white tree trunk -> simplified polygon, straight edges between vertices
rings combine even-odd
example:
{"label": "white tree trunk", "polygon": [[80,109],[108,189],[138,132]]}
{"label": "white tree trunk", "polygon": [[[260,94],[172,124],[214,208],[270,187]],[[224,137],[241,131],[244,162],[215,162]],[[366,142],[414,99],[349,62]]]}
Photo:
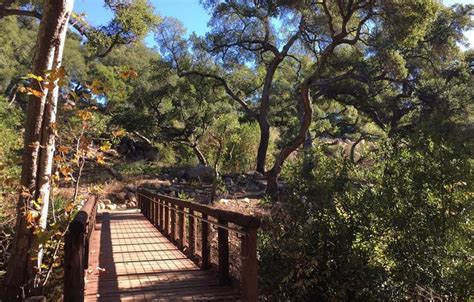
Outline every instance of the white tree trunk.
{"label": "white tree trunk", "polygon": [[[55,131],[53,126],[56,122],[56,117],[59,91],[58,80],[56,81],[54,89],[48,92],[45,107],[45,115],[42,130],[41,146],[45,147],[41,150],[39,163],[40,167],[38,182],[39,199],[41,200],[41,214],[39,222],[39,226],[45,231],[47,223],[51,186],[53,160],[55,149]],[[54,52],[54,56],[52,64],[52,69],[56,70],[61,66],[69,19],[70,14],[73,6],[73,1],[67,1],[64,14],[61,18],[62,23],[59,32],[59,37]],[[38,255],[38,267],[41,272],[43,248],[40,243]]]}
{"label": "white tree trunk", "polygon": [[[57,99],[57,88],[50,92],[34,79],[32,89],[45,92],[43,96],[30,95],[27,108],[21,183],[25,194],[20,194],[17,209],[17,219],[15,229],[15,235],[4,283],[2,301],[15,301],[34,294],[34,277],[37,271],[37,265],[36,254],[38,250],[38,242],[34,233],[34,229],[26,218],[27,211],[32,208],[33,202],[41,198],[44,205],[42,211],[44,215],[39,223],[45,224],[47,217],[47,208],[49,204],[50,177],[52,168],[52,155],[54,151],[54,138],[51,133],[51,125],[55,119]],[[36,51],[33,63],[32,73],[45,78],[45,71],[51,69],[62,60],[62,50],[67,29],[67,25],[73,6],[73,0],[44,0],[43,15],[40,25],[36,45]]]}

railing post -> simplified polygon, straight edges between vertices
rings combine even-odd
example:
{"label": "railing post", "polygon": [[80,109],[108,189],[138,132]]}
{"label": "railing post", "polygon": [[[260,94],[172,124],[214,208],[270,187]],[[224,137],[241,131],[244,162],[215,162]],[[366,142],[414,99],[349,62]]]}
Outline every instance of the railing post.
{"label": "railing post", "polygon": [[[230,282],[229,273],[229,249],[228,234],[228,230],[220,227],[218,227],[218,265],[220,284],[227,284]],[[226,226],[228,225],[227,221],[218,218],[218,223],[222,225]]]}
{"label": "railing post", "polygon": [[151,213],[150,222],[153,224],[151,225],[155,225],[155,204],[154,199],[153,197],[151,201],[150,199],[151,207]]}
{"label": "railing post", "polygon": [[162,231],[164,230],[164,224],[163,220],[164,212],[163,201],[159,199],[158,198],[159,202],[159,230]]}
{"label": "railing post", "polygon": [[242,301],[257,301],[258,295],[257,288],[258,290],[257,262],[257,228],[247,228],[243,230],[247,233],[247,234],[241,238],[241,253],[242,259],[241,282],[241,289]]}
{"label": "railing post", "polygon": [[88,263],[89,242],[92,237],[96,220],[97,204],[97,196],[91,196],[71,222],[65,237],[64,256],[64,260],[63,265],[64,269],[63,288],[64,297],[63,301],[68,302],[84,301],[84,277],[85,269],[87,269]]}
{"label": "railing post", "polygon": [[189,210],[188,230],[189,238],[189,242],[188,240],[189,248],[189,254],[193,259],[195,255],[195,224],[194,211],[190,209]]}
{"label": "railing post", "polygon": [[69,302],[84,301],[84,258],[84,232],[71,232],[71,231],[66,234],[65,243],[64,268],[64,301]]}
{"label": "railing post", "polygon": [[178,248],[181,250],[183,250],[184,244],[184,210],[183,206],[179,206],[178,209],[178,234]]}
{"label": "railing post", "polygon": [[206,214],[202,214],[201,229],[201,252],[202,258],[201,269],[205,270],[209,268],[210,266],[210,243],[208,239],[209,231],[209,224],[205,221],[203,221],[208,219],[208,215]]}
{"label": "railing post", "polygon": [[164,229],[165,235],[169,235],[169,211],[170,213],[169,207],[169,203],[165,201],[164,201],[165,219],[164,218],[165,222],[164,222],[165,224]]}
{"label": "railing post", "polygon": [[170,203],[171,227],[171,240],[174,244],[176,241],[176,208],[174,204]]}

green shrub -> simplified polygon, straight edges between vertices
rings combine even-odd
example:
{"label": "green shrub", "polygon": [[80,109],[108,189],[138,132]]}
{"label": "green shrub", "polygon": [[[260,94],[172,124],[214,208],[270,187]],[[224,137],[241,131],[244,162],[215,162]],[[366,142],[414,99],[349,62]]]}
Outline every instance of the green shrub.
{"label": "green shrub", "polygon": [[358,301],[383,301],[404,300],[412,293],[416,285],[459,299],[467,299],[473,292],[471,283],[473,270],[472,251],[469,237],[472,232],[472,206],[469,180],[472,179],[468,162],[459,151],[442,144],[435,144],[428,139],[422,139],[407,147],[394,148],[394,142],[381,145],[380,151],[362,165],[355,165],[343,157],[326,156],[321,147],[313,151],[315,167],[311,175],[302,175],[300,162],[289,167],[286,175],[289,180],[288,194],[283,203],[272,205],[271,215],[266,218],[260,237],[259,254],[262,292],[264,300],[321,301],[335,300]]}

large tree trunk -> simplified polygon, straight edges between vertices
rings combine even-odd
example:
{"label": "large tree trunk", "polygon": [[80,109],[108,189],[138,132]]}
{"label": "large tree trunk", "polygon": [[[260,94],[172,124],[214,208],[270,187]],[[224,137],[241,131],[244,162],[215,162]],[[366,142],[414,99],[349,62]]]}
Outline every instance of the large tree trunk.
{"label": "large tree trunk", "polygon": [[309,85],[308,80],[301,85],[301,94],[299,97],[299,103],[303,111],[303,114],[301,122],[299,131],[296,137],[285,146],[280,152],[276,158],[275,162],[271,170],[267,174],[267,184],[266,193],[275,199],[278,194],[278,177],[281,171],[284,162],[289,155],[293,152],[305,141],[308,130],[311,124],[313,111],[312,108],[312,103],[309,91]]}
{"label": "large tree trunk", "polygon": [[269,143],[270,135],[270,126],[268,121],[268,117],[270,106],[270,98],[273,80],[276,71],[283,58],[275,57],[271,63],[267,68],[262,92],[260,108],[258,118],[258,122],[260,129],[260,141],[257,156],[257,160],[256,171],[257,171],[263,174],[265,173],[266,160]]}
{"label": "large tree trunk", "polygon": [[[51,141],[51,124],[55,118],[55,113],[57,93],[49,91],[34,79],[32,88],[45,93],[41,96],[29,96],[25,128],[25,134],[21,183],[23,189],[17,205],[17,219],[15,229],[15,238],[13,243],[7,271],[4,282],[3,301],[16,301],[32,294],[34,289],[33,282],[37,267],[36,254],[38,250],[38,243],[34,234],[36,226],[31,227],[32,222],[27,220],[28,211],[33,208],[33,201],[37,201],[41,197],[49,197],[49,185],[52,161],[51,155],[54,151],[54,137]],[[73,6],[73,0],[45,0],[42,20],[39,29],[36,45],[36,52],[33,64],[32,73],[40,76],[45,77],[45,71],[53,68],[61,60],[62,52],[61,45],[66,33],[68,20]],[[44,223],[45,215],[37,223]],[[48,204],[47,200],[40,200],[44,204]],[[47,208],[41,212],[47,213]]]}
{"label": "large tree trunk", "polygon": [[270,134],[270,127],[267,116],[260,116],[258,122],[260,130],[260,140],[257,154],[257,158],[256,171],[257,171],[263,174],[265,173],[266,160],[269,142]]}

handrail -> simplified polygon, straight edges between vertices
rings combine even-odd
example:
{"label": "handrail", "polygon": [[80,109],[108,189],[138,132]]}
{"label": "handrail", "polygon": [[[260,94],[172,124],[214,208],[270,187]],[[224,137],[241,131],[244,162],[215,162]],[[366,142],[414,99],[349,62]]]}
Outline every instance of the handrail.
{"label": "handrail", "polygon": [[[257,230],[260,225],[260,220],[256,217],[235,212],[219,209],[204,205],[155,193],[149,189],[139,188],[137,192],[139,208],[144,215],[181,250],[185,251],[185,240],[187,244],[186,251],[191,258],[196,258],[195,250],[196,246],[195,223],[200,221],[201,225],[201,269],[208,269],[210,265],[210,246],[209,225],[217,226],[218,238],[218,269],[221,283],[230,283],[229,268],[229,231],[237,233],[240,237],[241,243],[240,255],[242,260],[241,274],[241,291],[242,301],[257,301]],[[187,233],[185,236],[185,217],[187,217]],[[213,217],[217,222],[208,218]],[[236,225],[232,228],[229,223]],[[195,211],[201,214],[196,216]]]}
{"label": "handrail", "polygon": [[64,302],[84,301],[84,273],[88,266],[89,250],[89,244],[92,237],[96,221],[96,217],[98,202],[96,195],[91,195],[71,222],[65,237],[64,258]]}

